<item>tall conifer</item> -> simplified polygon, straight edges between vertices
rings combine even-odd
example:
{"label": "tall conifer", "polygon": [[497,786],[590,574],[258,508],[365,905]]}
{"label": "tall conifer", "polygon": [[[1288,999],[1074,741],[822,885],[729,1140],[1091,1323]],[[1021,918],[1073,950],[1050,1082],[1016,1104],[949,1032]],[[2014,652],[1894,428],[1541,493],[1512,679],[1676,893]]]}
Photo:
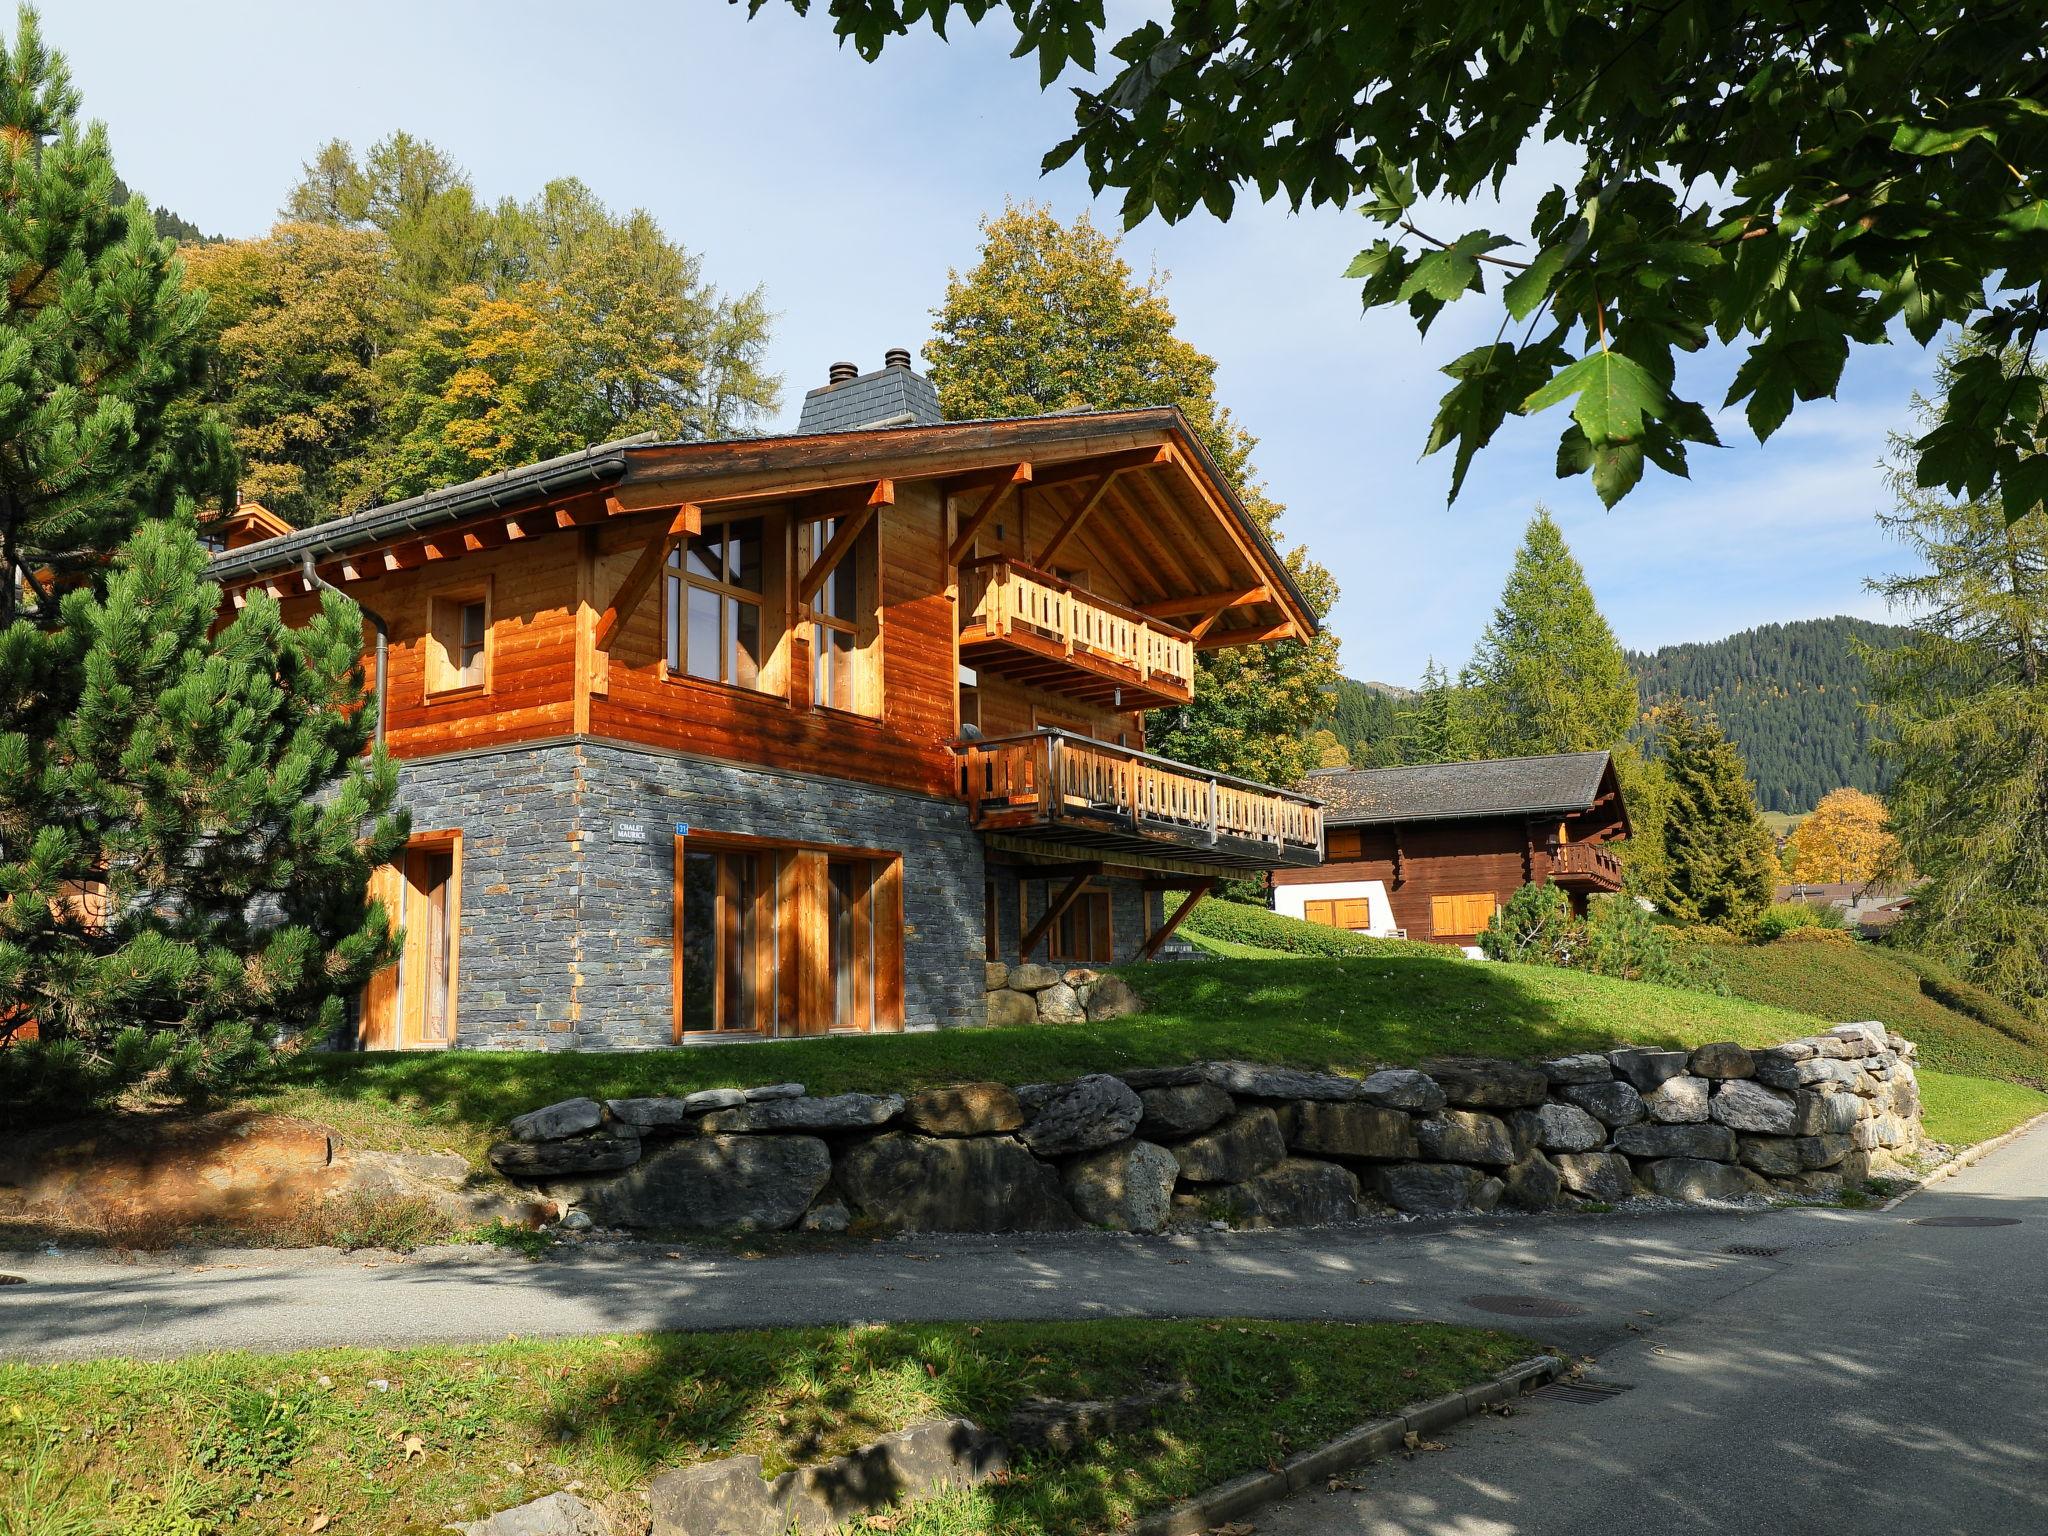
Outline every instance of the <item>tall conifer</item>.
{"label": "tall conifer", "polygon": [[1743,761],[1711,717],[1696,715],[1682,706],[1672,706],[1661,721],[1662,760],[1668,785],[1663,831],[1664,874],[1660,903],[1671,916],[1686,922],[1715,924],[1741,930],[1769,903],[1778,873],[1772,836],[1762,820]]}

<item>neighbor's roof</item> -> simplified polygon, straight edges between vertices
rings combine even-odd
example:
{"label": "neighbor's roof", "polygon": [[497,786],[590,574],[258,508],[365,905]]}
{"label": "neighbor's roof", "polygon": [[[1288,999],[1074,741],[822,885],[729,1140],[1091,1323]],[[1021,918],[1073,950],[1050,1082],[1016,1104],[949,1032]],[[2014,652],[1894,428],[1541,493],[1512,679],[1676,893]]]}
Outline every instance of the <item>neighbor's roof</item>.
{"label": "neighbor's roof", "polygon": [[1611,766],[1609,752],[1593,751],[1532,757],[1361,770],[1331,769],[1311,773],[1304,788],[1325,801],[1325,824],[1338,826],[1500,816],[1565,814],[1590,809]]}
{"label": "neighbor's roof", "polygon": [[1169,434],[1187,449],[1198,479],[1212,487],[1228,521],[1256,555],[1264,579],[1306,634],[1319,628],[1317,617],[1274,546],[1221,475],[1213,458],[1176,407],[1158,407],[811,431],[762,437],[663,442],[650,433],[621,439],[323,522],[215,555],[208,568],[211,579],[229,584],[296,568],[307,553],[319,562],[500,510],[527,507],[546,499],[614,489],[642,480],[668,482],[683,500],[696,484],[730,484],[737,478],[771,484],[782,476],[821,481],[820,463],[843,465],[839,480],[866,461],[909,454],[927,458],[935,475],[1029,454],[1034,447],[1081,452],[1089,441],[1150,433]]}

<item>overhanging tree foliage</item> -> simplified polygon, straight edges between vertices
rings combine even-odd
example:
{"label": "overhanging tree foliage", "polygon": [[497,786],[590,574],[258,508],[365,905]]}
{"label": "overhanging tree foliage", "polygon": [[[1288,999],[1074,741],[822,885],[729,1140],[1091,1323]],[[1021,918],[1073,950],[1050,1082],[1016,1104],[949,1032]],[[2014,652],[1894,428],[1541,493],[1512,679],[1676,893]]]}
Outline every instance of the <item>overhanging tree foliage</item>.
{"label": "overhanging tree foliage", "polygon": [[[867,58],[913,26],[1006,14],[1048,86],[1072,63],[1110,78],[1076,92],[1076,131],[1045,157],[1048,170],[1080,155],[1095,189],[1122,189],[1125,220],[1230,212],[1241,187],[1294,204],[1355,204],[1389,231],[1353,264],[1368,307],[1402,305],[1424,331],[1449,302],[1491,289],[1504,312],[1496,339],[1457,358],[1426,451],[1454,449],[1453,499],[1472,457],[1509,417],[1572,402],[1557,454],[1559,475],[1587,473],[1610,506],[1640,481],[1645,462],[1684,475],[1688,445],[1717,441],[1705,409],[1677,391],[1675,359],[1718,341],[1745,351],[1725,404],[1743,403],[1758,439],[1769,438],[1798,402],[1833,395],[1852,346],[1883,343],[1896,325],[1925,346],[1948,324],[1966,325],[1984,347],[1957,374],[1938,418],[1916,444],[1916,483],[1998,502],[2012,519],[2048,498],[2042,382],[2006,358],[2031,351],[2048,326],[2041,290],[2048,242],[2048,43],[2038,6],[2013,0],[1673,0],[1656,6],[1580,0],[1504,6],[1487,0],[1172,1],[1164,18],[1140,20],[1097,57],[1106,22],[1101,0],[789,0],[800,13],[817,5]],[[1438,228],[1419,203],[1462,203],[1495,189],[1539,140],[1576,149],[1578,177],[1543,194],[1525,242],[1485,229]]]}

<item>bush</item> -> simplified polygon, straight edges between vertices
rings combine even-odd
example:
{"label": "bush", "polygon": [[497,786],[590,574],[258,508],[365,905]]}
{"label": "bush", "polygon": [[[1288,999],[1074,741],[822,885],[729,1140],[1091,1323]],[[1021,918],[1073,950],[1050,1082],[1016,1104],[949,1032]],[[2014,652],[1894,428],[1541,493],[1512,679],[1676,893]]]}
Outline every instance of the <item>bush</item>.
{"label": "bush", "polygon": [[1818,930],[1844,931],[1844,919],[1840,910],[1831,906],[1819,907],[1803,902],[1779,902],[1770,905],[1754,919],[1750,927],[1750,936],[1759,942],[1773,942],[1795,932]]}
{"label": "bush", "polygon": [[1524,884],[1494,914],[1478,937],[1479,948],[1489,960],[1572,967],[1584,934],[1564,892],[1554,885]]}
{"label": "bush", "polygon": [[1743,942],[1742,937],[1730,929],[1718,924],[1703,923],[1670,925],[1670,931],[1676,941],[1693,946],[1712,946],[1735,945]]}
{"label": "bush", "polygon": [[1855,936],[1844,928],[1820,926],[1794,927],[1782,935],[1778,942],[1793,943],[1823,943],[1852,944],[1856,942]]}
{"label": "bush", "polygon": [[1624,893],[1596,897],[1589,903],[1579,966],[1596,974],[1630,980],[1717,990],[1706,982],[1695,952],[1673,936],[1672,928],[1655,920],[1633,897]]}
{"label": "bush", "polygon": [[19,1039],[0,1044],[0,1099],[26,1123],[67,1118],[133,1091],[195,1105],[236,1086],[273,1057],[273,1047],[245,1025],[220,1024],[198,1034],[169,1030],[146,1031],[133,1026],[120,1030],[100,1051],[74,1039]]}
{"label": "bush", "polygon": [[1916,975],[1921,993],[1940,1005],[1971,1018],[2013,1041],[2038,1048],[2048,1048],[2048,1026],[2031,1014],[1983,988],[1961,978],[1940,961],[1922,953],[1887,945],[1886,952]]}
{"label": "bush", "polygon": [[1424,951],[1442,955],[1440,947],[1360,934],[1279,914],[1262,907],[1232,901],[1204,900],[1186,919],[1183,927],[1198,934],[1238,944],[1290,954],[1335,958],[1357,955],[1383,955]]}

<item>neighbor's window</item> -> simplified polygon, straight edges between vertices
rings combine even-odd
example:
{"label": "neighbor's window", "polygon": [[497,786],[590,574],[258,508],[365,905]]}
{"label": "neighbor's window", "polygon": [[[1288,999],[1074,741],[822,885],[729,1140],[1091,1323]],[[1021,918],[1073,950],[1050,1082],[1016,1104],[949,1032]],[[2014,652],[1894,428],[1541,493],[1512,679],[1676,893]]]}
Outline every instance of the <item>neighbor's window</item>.
{"label": "neighbor's window", "polygon": [[431,693],[486,687],[488,680],[490,621],[488,590],[435,596],[431,601],[429,632],[427,639],[427,690]]}
{"label": "neighbor's window", "polygon": [[1491,893],[1471,893],[1467,894],[1434,896],[1431,905],[1433,934],[1439,937],[1476,935],[1487,926],[1496,909],[1496,899]]}
{"label": "neighbor's window", "polygon": [[763,609],[765,548],[763,519],[754,517],[717,524],[677,544],[668,555],[665,574],[666,665],[669,672],[750,689],[762,689],[765,626]]}

